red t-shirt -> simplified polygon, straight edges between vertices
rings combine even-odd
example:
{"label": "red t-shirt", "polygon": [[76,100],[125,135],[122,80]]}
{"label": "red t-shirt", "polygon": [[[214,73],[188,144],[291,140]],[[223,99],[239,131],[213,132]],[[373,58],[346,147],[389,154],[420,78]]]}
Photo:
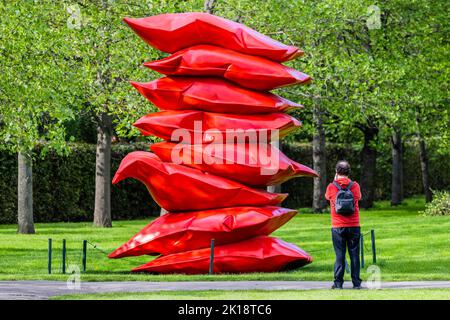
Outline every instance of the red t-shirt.
{"label": "red t-shirt", "polygon": [[[331,212],[332,226],[333,228],[346,227],[356,227],[360,226],[359,215],[359,209],[358,202],[361,198],[361,194],[360,187],[358,183],[354,181],[352,186],[350,189],[354,196],[355,212],[352,214],[347,216],[341,215],[336,213],[335,208],[335,202],[336,196],[338,192],[338,188],[332,183],[329,184],[326,191],[325,198],[330,201]],[[334,180],[343,188],[346,188],[350,182],[350,178],[339,178],[338,180]]]}

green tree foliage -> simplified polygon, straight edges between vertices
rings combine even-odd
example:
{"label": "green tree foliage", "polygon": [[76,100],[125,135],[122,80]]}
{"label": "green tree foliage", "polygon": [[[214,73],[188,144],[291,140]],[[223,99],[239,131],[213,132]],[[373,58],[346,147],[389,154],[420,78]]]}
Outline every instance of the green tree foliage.
{"label": "green tree foliage", "polygon": [[52,2],[28,1],[1,1],[0,6],[0,50],[1,54],[0,65],[1,74],[0,81],[0,148],[18,154],[18,233],[34,233],[33,212],[33,197],[32,164],[36,146],[42,143],[41,155],[53,149],[60,154],[66,154],[68,150],[66,144],[65,122],[74,118],[77,103],[71,87],[76,82],[75,71],[76,61],[70,58],[70,47],[66,45],[65,18],[59,14],[58,5]]}
{"label": "green tree foliage", "polygon": [[[237,1],[219,1],[216,7],[216,13],[232,19],[242,19],[247,24],[281,41],[299,46],[305,51],[305,57],[287,63],[313,76],[314,84],[304,87],[281,88],[277,91],[288,98],[305,104],[306,108],[297,115],[305,120],[302,131],[291,139],[310,139],[314,129],[311,115],[313,110],[319,111],[323,118],[327,139],[339,143],[359,143],[364,152],[363,133],[372,127],[375,135],[367,146],[375,151],[385,150],[394,132],[398,130],[408,139],[415,141],[417,132],[422,132],[426,142],[435,145],[441,153],[448,153],[449,120],[448,95],[449,62],[448,33],[448,1],[443,0],[423,1],[396,0],[392,1],[327,0],[319,1],[267,1],[261,2]],[[417,116],[421,121],[418,129]]]}
{"label": "green tree foliage", "polygon": [[67,152],[64,122],[75,117],[74,109],[77,105],[76,96],[73,90],[73,86],[77,81],[76,73],[77,61],[69,58],[71,49],[66,40],[67,31],[66,24],[66,17],[60,14],[59,5],[49,1],[45,2],[35,1],[1,1],[0,6],[0,50],[1,54],[0,65],[1,72],[0,83],[0,148],[16,153],[21,152],[31,156],[37,144],[43,144],[42,152],[46,152],[50,149],[63,153]]}
{"label": "green tree foliage", "polygon": [[[315,129],[313,115],[321,117],[327,141],[348,145],[359,145],[361,150],[387,150],[393,133],[397,131],[409,142],[418,140],[442,154],[448,154],[450,141],[448,97],[449,60],[448,25],[448,0],[394,0],[389,1],[355,0],[316,0],[312,1],[282,0],[215,0],[214,13],[229,19],[241,22],[282,42],[298,46],[305,51],[305,56],[286,64],[313,76],[313,85],[277,89],[276,93],[306,106],[294,115],[303,120],[303,129],[288,139],[310,141]],[[114,140],[143,140],[131,124],[144,114],[156,109],[129,85],[129,80],[150,81],[161,76],[142,66],[143,62],[168,56],[147,45],[122,22],[123,16],[140,17],[171,12],[204,11],[204,0],[63,0],[57,1],[45,0],[23,1],[0,1],[0,69],[0,148],[32,157],[38,144],[43,153],[51,149],[62,154],[69,152],[66,142],[72,134],[84,139],[95,126],[103,130],[109,125]],[[368,128],[375,131],[369,139],[363,135]]]}

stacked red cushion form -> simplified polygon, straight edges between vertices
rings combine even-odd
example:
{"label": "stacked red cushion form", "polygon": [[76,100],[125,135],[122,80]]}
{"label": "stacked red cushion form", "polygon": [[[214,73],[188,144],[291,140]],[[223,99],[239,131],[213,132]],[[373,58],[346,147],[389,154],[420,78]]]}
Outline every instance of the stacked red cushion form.
{"label": "stacked red cushion form", "polygon": [[267,91],[280,87],[310,83],[311,77],[280,63],[304,54],[299,48],[285,45],[239,23],[205,13],[175,13],[136,19],[125,18],[125,22],[148,44],[172,55],[161,60],[145,63],[147,67],[168,76],[148,83],[132,82],[133,86],[147,99],[162,111],[142,116],[134,125],[145,135],[154,135],[167,141],[150,146],[154,153],[139,151],[130,153],[123,160],[113,180],[113,184],[130,177],[142,181],[158,204],[169,212],[150,223],[128,241],[110,254],[110,258],[144,255],[162,255],[132,271],[138,272],[198,274],[208,272],[210,264],[210,242],[215,239],[214,262],[213,270],[217,273],[272,272],[297,268],[312,262],[312,258],[297,246],[268,235],[293,218],[297,211],[278,206],[288,195],[268,192],[262,189],[269,185],[279,184],[295,177],[317,177],[315,171],[290,159],[269,143],[285,136],[300,127],[300,122],[284,112],[302,106]]}
{"label": "stacked red cushion form", "polygon": [[239,86],[219,78],[203,77],[165,77],[146,83],[130,82],[142,95],[161,110],[198,110],[219,113],[244,114],[256,114],[282,112],[301,107],[300,105],[269,92],[257,91],[253,91]]}
{"label": "stacked red cushion form", "polygon": [[127,242],[110,254],[109,258],[119,258],[131,256],[169,254],[209,247],[211,239],[215,239],[215,245],[221,245],[231,243],[262,235],[268,235],[291,219],[298,211],[274,206],[265,206],[255,207],[247,206],[245,207],[233,207],[218,209],[177,213],[168,213],[156,219],[141,230]]}
{"label": "stacked red cushion form", "polygon": [[156,71],[166,75],[179,76],[199,76],[203,77],[207,76],[224,78],[243,87],[256,90],[271,90],[276,88],[298,84],[306,84],[310,82],[311,78],[307,75],[301,72],[265,58],[243,54],[220,47],[208,45],[199,45],[179,51],[164,59],[143,64]]}
{"label": "stacked red cushion form", "polygon": [[[133,124],[146,136],[151,135],[170,141],[180,142],[192,144],[197,143],[225,142],[228,135],[233,134],[236,138],[242,140],[248,137],[251,142],[258,142],[262,139],[270,139],[272,133],[277,132],[277,138],[282,138],[294,131],[301,126],[301,122],[291,116],[284,113],[276,113],[252,115],[244,115],[213,113],[191,110],[183,111],[163,111],[157,112],[143,116]],[[229,131],[229,129],[238,128],[243,131]]]}
{"label": "stacked red cushion form", "polygon": [[194,12],[188,13],[170,13],[135,19],[131,18],[125,18],[124,21],[146,42],[151,46],[164,52],[173,53],[182,49],[200,44],[207,44],[219,46],[239,52],[251,55],[261,56],[278,62],[287,61],[303,55],[303,51],[296,47],[285,45],[246,26],[236,22],[206,13]]}
{"label": "stacked red cushion form", "polygon": [[[161,142],[152,144],[150,148],[160,159],[166,162],[171,162],[176,158],[178,163],[212,173],[219,176],[234,180],[250,186],[261,187],[280,184],[296,177],[317,177],[317,173],[312,169],[296,162],[289,158],[277,148],[270,144],[242,143],[226,144],[179,144],[172,142]],[[200,158],[203,161],[195,161]]]}
{"label": "stacked red cushion form", "polygon": [[[251,238],[247,240],[220,246],[215,249],[213,269],[214,273],[232,273],[255,272],[274,272],[293,269],[301,267],[313,261],[310,255],[295,245],[276,238],[265,236]],[[208,272],[210,263],[210,248],[205,248],[162,256],[132,270],[135,272],[168,273],[203,274]]]}
{"label": "stacked red cushion form", "polygon": [[153,153],[141,151],[136,151],[128,154],[122,161],[113,179],[114,184],[126,178],[134,178],[144,183],[155,201],[162,207],[171,212],[211,209],[238,206],[256,206],[275,205],[280,203],[286,198],[287,194],[270,193],[260,189],[251,188],[238,182],[207,173],[197,169],[168,162],[163,162]]}

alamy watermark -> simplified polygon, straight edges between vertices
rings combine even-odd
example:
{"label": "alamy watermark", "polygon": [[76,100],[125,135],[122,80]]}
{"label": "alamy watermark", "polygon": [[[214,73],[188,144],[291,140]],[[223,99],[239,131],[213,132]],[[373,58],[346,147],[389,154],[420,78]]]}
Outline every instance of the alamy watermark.
{"label": "alamy watermark", "polygon": [[81,29],[82,25],[82,16],[80,7],[77,3],[73,5],[67,6],[66,9],[67,13],[69,13],[69,17],[67,20],[67,27],[70,29]]}
{"label": "alamy watermark", "polygon": [[69,264],[67,271],[70,275],[66,281],[66,285],[69,290],[81,290],[81,273],[80,268],[79,266],[75,264],[71,264],[70,266]]}
{"label": "alamy watermark", "polygon": [[368,30],[379,29],[381,28],[381,11],[379,7],[375,5],[372,5],[367,8],[367,17],[366,23]]}
{"label": "alamy watermark", "polygon": [[366,272],[370,275],[369,276],[366,282],[366,285],[368,289],[381,289],[381,268],[375,265],[371,265],[367,268]]}

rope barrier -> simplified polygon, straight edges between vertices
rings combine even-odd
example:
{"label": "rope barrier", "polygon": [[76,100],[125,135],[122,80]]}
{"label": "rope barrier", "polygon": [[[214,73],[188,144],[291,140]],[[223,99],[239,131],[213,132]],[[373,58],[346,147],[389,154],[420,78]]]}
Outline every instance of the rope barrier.
{"label": "rope barrier", "polygon": [[[83,247],[81,250],[77,250],[74,252],[78,252],[75,261],[82,261],[83,272],[85,272],[85,261],[86,259],[85,254],[86,252],[85,243],[89,245],[94,249],[98,251],[107,256],[109,253],[98,246],[98,245],[87,240],[83,240]],[[63,269],[63,274],[70,265],[68,251],[64,240],[63,245],[63,253],[65,250],[65,254],[63,254],[63,258],[61,262],[64,264]],[[48,266],[48,270],[49,274],[51,273],[52,261],[52,242],[49,238]],[[309,253],[314,253],[326,251],[330,251],[330,247],[314,250],[308,250]],[[363,242],[362,251],[367,251],[368,249],[365,242]],[[365,237],[366,235],[371,234],[372,230],[365,233],[361,234],[361,237]],[[60,259],[55,259],[58,260]]]}
{"label": "rope barrier", "polygon": [[[308,253],[315,253],[319,252],[328,251],[332,248],[323,248],[325,249],[309,250],[308,249]],[[371,248],[366,247],[368,246],[367,242],[363,242],[363,247],[360,248],[360,250],[363,251],[363,256],[365,252],[369,250],[370,252]],[[367,235],[371,234],[371,231],[369,231],[360,235],[362,236],[360,237],[365,237]]]}
{"label": "rope barrier", "polygon": [[323,251],[327,251],[331,249],[332,248],[326,248],[324,249],[320,249],[309,251],[311,250],[306,251],[309,253],[319,252]]}
{"label": "rope barrier", "polygon": [[110,254],[109,253],[99,247],[95,244],[91,243],[92,242],[87,241],[87,245],[88,244],[94,248],[95,249],[101,252],[106,255]]}
{"label": "rope barrier", "polygon": [[[48,243],[47,272],[50,274],[55,273],[55,268],[52,266],[59,266],[60,273],[64,274],[68,271],[74,272],[69,268],[71,264],[79,266],[81,262],[81,272],[86,272],[87,250],[88,243],[95,251],[99,251],[104,255],[108,255],[109,253],[101,248],[97,244],[87,241],[88,240],[83,240],[81,248],[75,249],[70,250],[68,244],[63,238],[62,246],[55,247],[51,238],[48,238]],[[62,254],[53,254],[56,250],[62,250]]]}
{"label": "rope barrier", "polygon": [[[309,249],[308,251],[309,253],[316,252],[325,251],[331,249],[329,248],[325,248],[323,249],[319,249],[310,251]],[[360,236],[364,236],[363,237],[371,233],[371,231],[369,231],[365,233]],[[366,244],[364,244],[365,249],[366,248]]]}

